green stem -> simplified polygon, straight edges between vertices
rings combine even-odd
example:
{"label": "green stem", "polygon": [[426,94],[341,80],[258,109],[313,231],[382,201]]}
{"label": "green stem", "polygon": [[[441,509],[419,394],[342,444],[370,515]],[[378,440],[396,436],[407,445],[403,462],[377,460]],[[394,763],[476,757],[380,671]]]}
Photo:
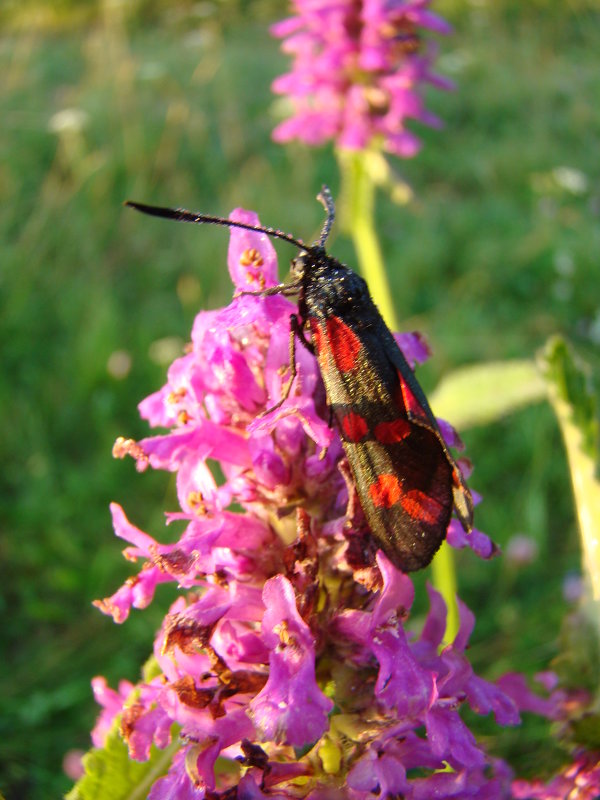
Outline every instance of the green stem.
{"label": "green stem", "polygon": [[[338,158],[343,181],[343,196],[345,216],[344,230],[351,236],[356,252],[360,271],[368,282],[371,294],[387,325],[394,331],[400,329],[392,300],[391,292],[375,227],[375,185],[368,168],[368,155],[363,152],[338,151]],[[433,583],[444,598],[448,610],[445,643],[452,641],[458,629],[458,609],[456,599],[457,585],[453,557],[450,549],[445,543],[432,563]]]}
{"label": "green stem", "polygon": [[347,214],[345,227],[352,239],[357,255],[360,271],[368,281],[370,292],[386,323],[393,330],[398,330],[398,322],[391,296],[391,292],[375,228],[375,186],[365,166],[364,153],[358,152],[344,152],[339,153],[340,168],[344,179],[345,198]]}
{"label": "green stem", "polygon": [[457,601],[458,592],[454,556],[451,548],[445,540],[432,562],[432,583],[442,595],[446,604],[447,612],[446,628],[443,641],[444,645],[451,644],[459,630],[459,615]]}

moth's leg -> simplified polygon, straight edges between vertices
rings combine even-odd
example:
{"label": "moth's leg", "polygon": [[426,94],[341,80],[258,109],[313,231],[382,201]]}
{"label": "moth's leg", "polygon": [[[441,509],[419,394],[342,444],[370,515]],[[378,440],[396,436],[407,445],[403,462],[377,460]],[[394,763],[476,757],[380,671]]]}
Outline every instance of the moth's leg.
{"label": "moth's leg", "polygon": [[304,327],[302,326],[298,317],[296,314],[292,314],[290,320],[290,326],[292,331],[298,338],[302,344],[311,354],[315,355],[315,348],[312,342],[307,339]]}
{"label": "moth's leg", "polygon": [[238,291],[234,294],[235,298],[243,296],[258,296],[256,297],[271,296],[279,294],[285,296],[292,296],[298,294],[299,288],[297,284],[292,283],[290,284],[282,283],[267,289],[263,289],[251,291],[248,290]]}
{"label": "moth's leg", "polygon": [[278,402],[258,415],[259,418],[264,416],[281,407],[288,398],[290,394],[293,383],[297,375],[296,362],[296,347],[295,340],[297,335],[306,347],[308,345],[300,331],[300,325],[297,315],[292,314],[290,318],[289,355],[289,363],[290,377],[283,386],[281,398]]}

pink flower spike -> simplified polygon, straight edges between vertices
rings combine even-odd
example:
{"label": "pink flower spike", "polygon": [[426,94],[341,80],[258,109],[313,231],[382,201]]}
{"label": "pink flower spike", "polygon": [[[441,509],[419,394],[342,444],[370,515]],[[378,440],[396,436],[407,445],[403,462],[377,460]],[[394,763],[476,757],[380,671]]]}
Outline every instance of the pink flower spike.
{"label": "pink flower spike", "polygon": [[429,0],[359,0],[353,3],[341,3],[336,0],[294,0],[295,16],[272,26],[271,34],[283,39],[282,50],[293,58],[292,71],[278,78],[272,84],[273,92],[287,96],[293,108],[292,117],[277,125],[272,138],[281,142],[296,138],[312,146],[333,138],[338,146],[352,150],[364,150],[375,140],[380,140],[384,150],[404,158],[414,156],[421,146],[417,137],[405,127],[407,119],[414,118],[427,125],[438,125],[438,119],[424,110],[421,94],[424,84],[433,83],[440,88],[449,88],[449,83],[432,74],[432,65],[436,52],[434,43],[424,40],[423,33],[449,34],[452,29],[442,18],[428,11]]}
{"label": "pink flower spike", "polygon": [[[169,582],[176,594],[153,641],[153,654],[136,686],[124,681],[115,692],[99,677],[93,687],[101,709],[92,740],[101,747],[109,730],[120,733],[133,760],[146,761],[158,747],[162,774],[144,792],[153,800],[384,800],[391,797],[504,800],[510,797],[511,768],[487,754],[461,716],[464,705],[479,714],[493,714],[498,725],[518,724],[520,709],[562,720],[591,701],[583,692],[567,694],[556,686],[556,676],[542,674],[543,697],[535,695],[521,676],[506,676],[495,684],[476,675],[467,655],[476,616],[459,600],[460,627],[452,643],[445,646],[446,608],[440,593],[428,586],[430,608],[424,623],[412,611],[416,585],[378,549],[360,508],[314,353],[297,342],[294,379],[290,386],[290,319],[299,310],[287,296],[245,294],[277,283],[275,252],[263,234],[232,230],[228,264],[238,293],[228,307],[196,315],[187,351],[170,366],[165,386],[140,404],[141,414],[164,432],[138,441],[122,438],[115,445],[115,456],[132,455],[138,469],[161,469],[174,474],[177,491],[174,507],[165,513],[167,540],[157,540],[130,522],[119,504],[110,506],[116,535],[127,543],[123,553],[138,569],[113,595],[95,604],[118,623],[153,600],[157,585]],[[288,46],[313,82],[298,90],[298,104],[316,125],[308,134],[316,140],[333,136],[363,148],[375,130],[387,147],[412,137],[403,127],[405,117],[426,118],[416,84],[431,77],[416,27],[436,27],[427,0],[295,0],[299,18],[284,24]],[[560,788],[584,785],[592,792],[598,780],[588,754],[583,753],[549,785],[531,784],[531,796],[555,797]],[[489,538],[475,529],[468,535],[452,520],[447,538],[454,547],[469,547],[486,558],[496,552]],[[396,335],[411,367],[428,357],[428,349],[416,333]],[[343,83],[348,65],[368,73],[363,83]],[[451,446],[460,445],[452,429],[441,422],[441,434]],[[420,454],[415,452],[397,478],[406,481]],[[399,50],[404,60],[392,75],[385,71]],[[237,209],[235,219],[259,222],[255,214]],[[279,83],[294,87],[296,71]],[[466,475],[471,465],[458,461]]]}

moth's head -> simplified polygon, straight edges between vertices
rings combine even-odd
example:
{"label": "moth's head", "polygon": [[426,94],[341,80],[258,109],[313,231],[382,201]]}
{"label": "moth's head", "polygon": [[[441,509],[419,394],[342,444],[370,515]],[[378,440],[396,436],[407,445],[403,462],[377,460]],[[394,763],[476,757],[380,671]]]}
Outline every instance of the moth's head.
{"label": "moth's head", "polygon": [[306,250],[301,250],[297,256],[291,260],[291,275],[294,282],[301,282],[305,275],[310,259],[310,253]]}
{"label": "moth's head", "polygon": [[314,245],[301,250],[291,263],[291,272],[293,283],[301,283],[327,256],[324,247],[318,245]]}

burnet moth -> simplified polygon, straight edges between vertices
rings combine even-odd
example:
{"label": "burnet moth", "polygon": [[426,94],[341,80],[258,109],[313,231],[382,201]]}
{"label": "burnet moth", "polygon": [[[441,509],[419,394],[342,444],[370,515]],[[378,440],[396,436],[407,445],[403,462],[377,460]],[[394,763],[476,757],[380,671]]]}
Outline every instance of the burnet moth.
{"label": "burnet moth", "polygon": [[473,506],[471,494],[445,442],[424,393],[370,295],[365,280],[327,253],[324,247],[334,221],[334,206],[329,190],[325,186],[319,196],[327,214],[319,239],[310,246],[282,231],[228,220],[220,217],[132,202],[125,203],[143,213],[178,221],[213,224],[256,231],[289,242],[301,251],[291,264],[291,281],[253,294],[298,296],[298,314],[292,316],[290,346],[291,376],[281,401],[285,400],[295,376],[295,338],[316,355],[326,391],[328,405],[336,421],[364,514],[375,540],[396,566],[406,572],[420,569],[429,564],[446,535],[453,509],[466,532],[472,529]]}

